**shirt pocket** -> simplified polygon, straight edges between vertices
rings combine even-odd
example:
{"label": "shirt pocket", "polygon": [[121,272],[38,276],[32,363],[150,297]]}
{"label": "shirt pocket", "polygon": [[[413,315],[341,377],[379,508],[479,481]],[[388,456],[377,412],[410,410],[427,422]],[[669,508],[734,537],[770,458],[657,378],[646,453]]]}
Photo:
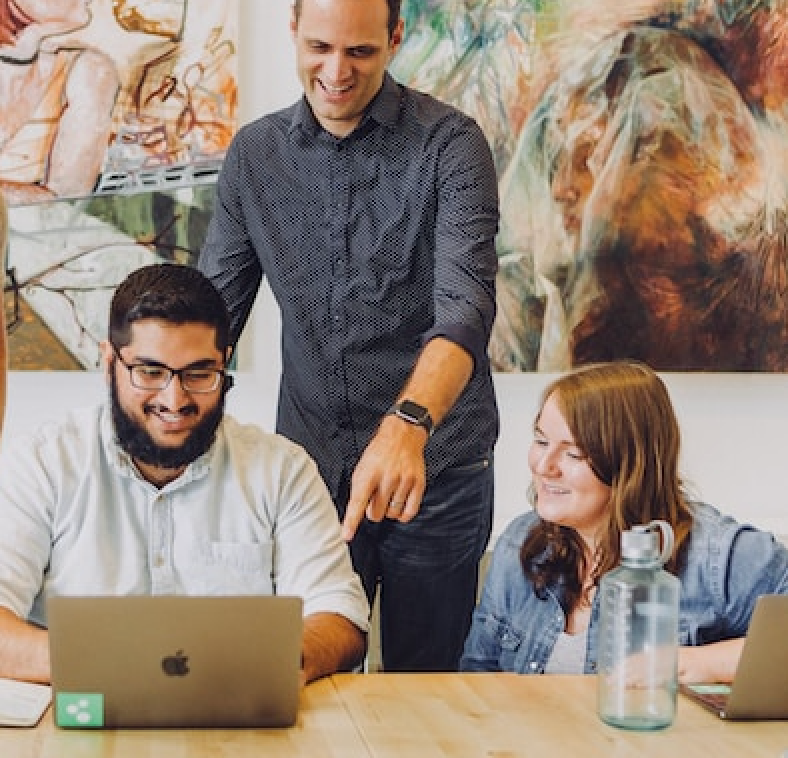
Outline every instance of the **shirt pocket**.
{"label": "shirt pocket", "polygon": [[272,566],[273,565],[271,544],[211,541],[197,545],[183,582],[196,594],[217,595],[240,595],[273,594]]}

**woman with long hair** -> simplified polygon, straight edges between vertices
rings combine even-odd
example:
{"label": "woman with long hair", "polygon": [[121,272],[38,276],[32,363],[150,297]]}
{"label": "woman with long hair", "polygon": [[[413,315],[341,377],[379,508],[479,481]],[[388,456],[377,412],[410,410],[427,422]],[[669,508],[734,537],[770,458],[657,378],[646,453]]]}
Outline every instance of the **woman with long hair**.
{"label": "woman with long hair", "polygon": [[584,366],[548,384],[534,424],[534,438],[527,458],[533,476],[530,494],[534,509],[516,518],[498,540],[460,665],[461,670],[499,670],[523,673],[592,673],[596,670],[598,612],[597,589],[601,576],[619,564],[621,532],[657,519],[669,522],[675,534],[674,552],[665,568],[681,579],[679,677],[682,682],[731,682],[757,596],[764,594],[788,594],[788,550],[769,533],[739,523],[710,506],[691,500],[679,474],[680,429],[664,382],[646,364],[622,361]]}

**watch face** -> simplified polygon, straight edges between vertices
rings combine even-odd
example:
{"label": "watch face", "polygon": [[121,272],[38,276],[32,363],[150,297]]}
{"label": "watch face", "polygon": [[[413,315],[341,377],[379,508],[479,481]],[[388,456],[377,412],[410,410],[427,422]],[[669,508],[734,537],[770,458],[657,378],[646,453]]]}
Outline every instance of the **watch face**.
{"label": "watch face", "polygon": [[426,408],[414,402],[408,400],[404,400],[399,404],[398,409],[400,414],[407,417],[415,423],[424,423],[427,419],[429,414]]}
{"label": "watch face", "polygon": [[400,418],[412,424],[420,426],[427,431],[428,436],[432,436],[434,429],[434,423],[429,413],[428,409],[410,400],[404,400],[391,408],[390,413],[394,413]]}

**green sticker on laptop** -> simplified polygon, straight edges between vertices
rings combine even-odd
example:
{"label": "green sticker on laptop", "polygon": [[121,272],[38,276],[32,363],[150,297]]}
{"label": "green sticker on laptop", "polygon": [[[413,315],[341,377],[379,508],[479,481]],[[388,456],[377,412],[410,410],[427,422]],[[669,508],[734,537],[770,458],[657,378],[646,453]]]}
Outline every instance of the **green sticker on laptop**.
{"label": "green sticker on laptop", "polygon": [[730,685],[724,684],[690,684],[687,688],[701,695],[729,695],[731,691]]}
{"label": "green sticker on laptop", "polygon": [[70,728],[102,728],[104,724],[104,698],[102,694],[90,693],[78,693],[60,692],[56,694],[55,711],[55,722],[59,727]]}

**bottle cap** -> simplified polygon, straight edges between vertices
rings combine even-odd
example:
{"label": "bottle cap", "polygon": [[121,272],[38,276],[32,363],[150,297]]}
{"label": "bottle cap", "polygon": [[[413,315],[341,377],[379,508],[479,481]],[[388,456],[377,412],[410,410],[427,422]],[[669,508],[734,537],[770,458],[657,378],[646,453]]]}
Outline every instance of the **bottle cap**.
{"label": "bottle cap", "polygon": [[[622,561],[646,568],[658,568],[668,561],[673,552],[674,537],[672,527],[665,521],[655,520],[645,525],[637,525],[621,533],[621,541]],[[660,535],[662,539],[662,546],[660,550]]]}

